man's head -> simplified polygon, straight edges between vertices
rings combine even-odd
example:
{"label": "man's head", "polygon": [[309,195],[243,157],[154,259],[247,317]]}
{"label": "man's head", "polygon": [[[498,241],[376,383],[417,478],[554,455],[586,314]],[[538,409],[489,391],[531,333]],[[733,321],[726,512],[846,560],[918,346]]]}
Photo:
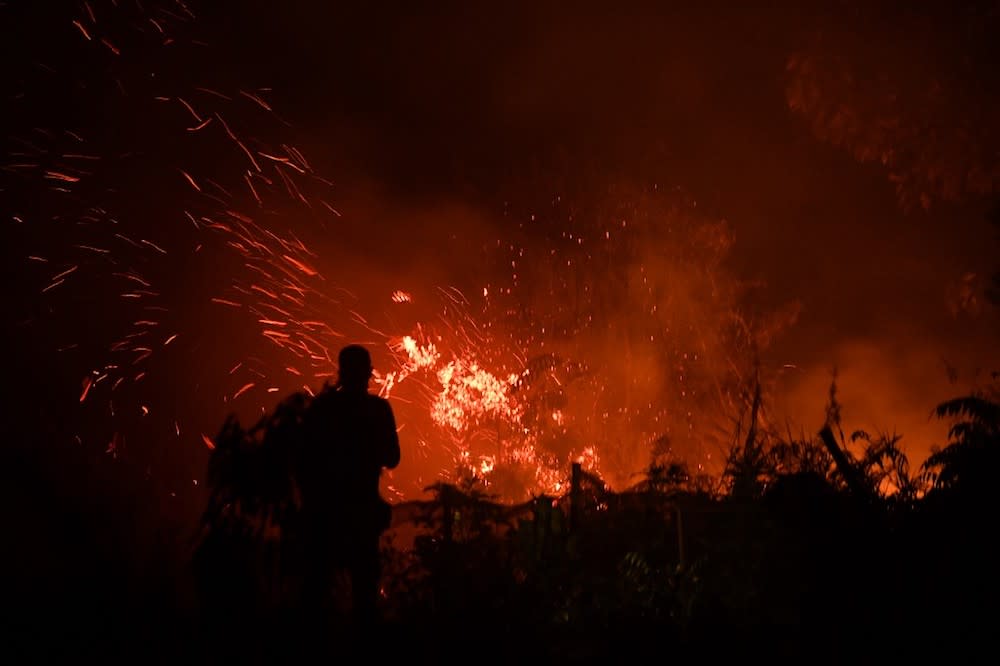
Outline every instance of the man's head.
{"label": "man's head", "polygon": [[338,358],[338,384],[349,390],[366,390],[373,371],[371,358],[367,349],[360,345],[348,345],[340,350]]}

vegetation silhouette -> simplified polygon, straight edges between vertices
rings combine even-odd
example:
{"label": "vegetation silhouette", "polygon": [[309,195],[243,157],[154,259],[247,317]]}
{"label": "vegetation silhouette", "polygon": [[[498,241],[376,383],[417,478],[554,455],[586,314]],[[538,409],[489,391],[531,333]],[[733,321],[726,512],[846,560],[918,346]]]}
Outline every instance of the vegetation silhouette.
{"label": "vegetation silhouette", "polygon": [[[757,400],[757,427],[747,428],[755,400],[733,441],[730,472],[715,480],[692,474],[682,461],[661,450],[635,485],[614,491],[579,463],[566,470],[568,492],[510,504],[495,497],[487,479],[470,477],[432,484],[427,498],[392,505],[391,523],[379,541],[382,630],[393,639],[367,642],[387,658],[470,659],[489,662],[531,658],[580,663],[636,657],[648,650],[695,656],[739,654],[781,662],[805,658],[830,663],[973,655],[992,641],[990,607],[1000,590],[992,523],[999,501],[995,482],[1000,454],[1000,403],[991,392],[961,396],[937,406],[932,415],[951,423],[947,443],[912,470],[897,434],[843,433],[833,385],[828,423],[814,435],[779,432],[761,417],[766,405]],[[64,487],[45,502],[32,502],[38,519],[17,521],[22,532],[34,525],[36,541],[65,546],[74,540],[95,546],[76,566],[56,567],[56,558],[18,560],[26,576],[13,589],[24,619],[42,612],[74,629],[63,633],[73,653],[172,661],[272,663],[310,654],[317,647],[342,658],[360,642],[350,618],[350,584],[346,578],[332,581],[333,614],[318,632],[308,626],[302,609],[306,576],[298,454],[316,398],[300,392],[289,396],[249,429],[230,417],[213,440],[204,506],[189,557],[166,549],[155,570],[125,565],[136,549],[108,552],[133,538],[136,522],[81,520],[72,534],[56,531],[44,538],[37,525],[66,509],[74,491]],[[165,593],[191,574],[198,594],[191,605],[180,604]],[[30,655],[55,651],[58,641],[42,642],[36,632]],[[43,493],[11,479],[6,488],[37,499]],[[100,574],[91,584],[70,581],[84,567]],[[26,469],[31,461],[21,460],[9,470]]]}

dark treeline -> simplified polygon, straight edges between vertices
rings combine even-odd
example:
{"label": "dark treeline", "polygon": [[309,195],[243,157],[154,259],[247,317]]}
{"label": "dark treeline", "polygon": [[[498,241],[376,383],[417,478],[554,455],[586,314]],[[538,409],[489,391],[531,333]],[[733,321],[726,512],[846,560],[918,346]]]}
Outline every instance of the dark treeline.
{"label": "dark treeline", "polygon": [[[172,514],[152,484],[144,492],[116,493],[113,467],[74,451],[71,468],[91,476],[73,492],[71,475],[49,481],[62,495],[49,494],[37,481],[9,499],[8,550],[14,569],[6,609],[19,657],[135,659],[158,662],[271,663],[323,648],[336,657],[364,647],[383,657],[507,662],[517,659],[587,662],[648,654],[714,657],[732,654],[841,663],[976,653],[989,647],[993,606],[999,590],[993,534],[1000,460],[1000,406],[993,395],[968,395],[938,406],[936,416],[952,421],[949,443],[912,470],[895,437],[842,432],[834,392],[826,425],[814,438],[793,439],[765,430],[753,409],[745,416],[722,478],[695,476],[682,461],[660,456],[652,461],[644,480],[617,493],[578,465],[567,471],[570,491],[559,497],[539,496],[517,506],[496,501],[479,479],[460,478],[430,487],[428,499],[395,505],[393,527],[384,539],[383,636],[361,637],[351,632],[345,602],[338,606],[317,643],[302,631],[307,621],[297,609],[300,552],[295,536],[296,496],[286,460],[307,398],[294,395],[249,430],[230,420],[216,439],[200,521]],[[20,458],[5,489],[17,489],[17,472],[28,478],[30,459]]]}

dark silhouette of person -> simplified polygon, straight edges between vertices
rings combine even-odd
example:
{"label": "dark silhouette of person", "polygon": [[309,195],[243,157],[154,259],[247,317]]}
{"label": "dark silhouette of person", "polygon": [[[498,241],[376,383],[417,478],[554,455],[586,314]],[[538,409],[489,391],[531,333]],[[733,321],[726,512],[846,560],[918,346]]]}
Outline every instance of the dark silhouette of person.
{"label": "dark silhouette of person", "polygon": [[367,624],[378,620],[377,610],[381,576],[380,539],[391,521],[391,507],[380,495],[380,477],[383,469],[394,469],[400,462],[400,448],[393,411],[388,401],[367,391],[373,370],[370,354],[362,345],[348,345],[338,355],[338,378],[336,384],[326,387],[314,398],[305,418],[306,435],[299,458],[297,472],[304,532],[305,549],[304,603],[311,612],[326,613],[337,570],[346,570],[350,581],[352,614],[357,621]]}

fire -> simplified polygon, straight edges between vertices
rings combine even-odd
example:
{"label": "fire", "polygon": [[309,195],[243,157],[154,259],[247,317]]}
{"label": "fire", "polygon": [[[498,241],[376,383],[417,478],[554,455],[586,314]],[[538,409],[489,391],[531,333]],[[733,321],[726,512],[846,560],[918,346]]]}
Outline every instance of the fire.
{"label": "fire", "polygon": [[519,417],[518,407],[509,394],[510,381],[501,380],[483,368],[475,361],[464,359],[454,359],[437,371],[436,376],[442,388],[431,406],[432,417],[436,423],[460,432],[491,418],[503,419],[516,424]]}
{"label": "fire", "polygon": [[[521,477],[527,492],[556,494],[566,481],[569,461],[543,454],[538,448],[539,434],[524,421],[526,406],[517,394],[517,388],[532,372],[527,368],[518,368],[517,372],[490,371],[478,357],[477,349],[463,349],[447,354],[440,350],[441,337],[435,342],[418,340],[418,336],[406,335],[391,347],[399,354],[399,369],[386,377],[386,384],[397,388],[402,381],[421,381],[429,396],[431,420],[439,430],[439,437],[458,442],[455,464],[488,486],[495,486],[499,478],[514,474]],[[595,447],[585,447],[580,457],[588,467],[595,470],[599,461]],[[561,425],[563,417],[561,410],[553,410],[552,419]],[[483,452],[482,447],[492,441],[495,452]]]}
{"label": "fire", "polygon": [[440,358],[440,354],[433,343],[429,343],[421,347],[412,336],[407,335],[402,338],[402,349],[408,354],[408,360],[404,369],[411,372],[426,368],[433,367]]}
{"label": "fire", "polygon": [[576,462],[580,464],[585,469],[589,469],[594,470],[598,469],[599,461],[599,457],[594,446],[589,446],[584,448],[580,455],[576,457]]}

